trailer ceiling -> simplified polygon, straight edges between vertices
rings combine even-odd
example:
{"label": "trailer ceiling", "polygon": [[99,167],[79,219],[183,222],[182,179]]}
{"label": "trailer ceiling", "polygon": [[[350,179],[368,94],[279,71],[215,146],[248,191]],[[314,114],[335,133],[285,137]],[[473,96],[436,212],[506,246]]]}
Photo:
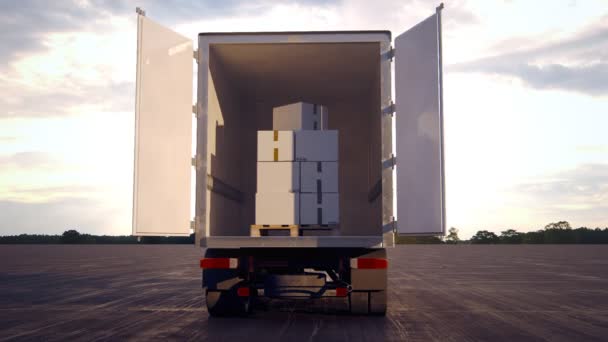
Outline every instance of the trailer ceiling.
{"label": "trailer ceiling", "polygon": [[[294,43],[272,44],[211,44],[210,54],[218,59],[226,73],[231,74],[231,80],[237,83],[242,93],[256,96],[279,95],[306,94],[322,103],[330,100],[325,97],[331,96],[333,101],[338,97],[347,97],[369,90],[378,79],[379,67],[379,47],[378,42],[358,43]],[[331,83],[331,94],[327,90],[327,83]]]}

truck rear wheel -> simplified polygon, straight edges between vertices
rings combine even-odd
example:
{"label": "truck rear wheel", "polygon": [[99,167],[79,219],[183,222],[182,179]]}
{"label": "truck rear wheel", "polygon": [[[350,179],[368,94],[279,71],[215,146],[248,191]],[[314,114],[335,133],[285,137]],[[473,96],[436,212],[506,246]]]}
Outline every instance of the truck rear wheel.
{"label": "truck rear wheel", "polygon": [[382,316],[386,315],[386,290],[382,291],[373,291],[351,292],[349,301],[350,303],[350,312],[357,315],[375,315]]}
{"label": "truck rear wheel", "polygon": [[382,316],[386,315],[387,305],[387,298],[386,289],[381,291],[373,291],[369,293],[369,313],[373,315],[378,315]]}
{"label": "truck rear wheel", "polygon": [[206,304],[209,315],[214,317],[223,316],[244,316],[251,312],[251,297],[238,297],[235,291],[230,290],[228,291],[206,290]]}
{"label": "truck rear wheel", "polygon": [[369,292],[351,292],[349,297],[350,309],[351,314],[367,315],[369,311]]}
{"label": "truck rear wheel", "polygon": [[[349,300],[351,313],[365,315],[385,315],[387,307],[387,296],[388,276],[387,269],[388,263],[386,249],[364,249],[350,255],[351,260],[350,281],[353,290],[350,294]],[[355,259],[356,263],[352,264]]]}
{"label": "truck rear wheel", "polygon": [[384,316],[386,313],[387,303],[386,290],[382,290],[380,291],[371,291],[351,292],[349,300],[350,304],[350,310],[352,314],[365,315],[377,315]]}

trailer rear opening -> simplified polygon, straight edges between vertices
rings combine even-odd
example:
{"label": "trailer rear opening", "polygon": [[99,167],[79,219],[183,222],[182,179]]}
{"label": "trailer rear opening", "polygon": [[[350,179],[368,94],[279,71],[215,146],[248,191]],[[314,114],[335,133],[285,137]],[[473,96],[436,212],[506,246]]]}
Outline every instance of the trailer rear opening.
{"label": "trailer rear opening", "polygon": [[[209,43],[209,72],[206,76],[208,87],[206,96],[208,102],[207,157],[207,173],[214,179],[219,179],[240,194],[241,201],[236,201],[216,191],[198,191],[196,201],[203,201],[198,196],[204,194],[208,203],[206,229],[202,236],[210,238],[229,236],[250,236],[250,224],[255,223],[255,210],[257,146],[257,131],[273,130],[273,108],[298,101],[325,104],[329,111],[328,129],[340,131],[338,174],[340,194],[340,234],[351,236],[382,236],[382,200],[368,201],[368,193],[375,183],[381,181],[381,126],[377,108],[381,108],[380,93],[380,43],[361,42],[353,43],[264,43],[232,44],[229,35],[225,39],[227,43]],[[375,33],[379,39],[389,40],[389,33]],[[221,37],[214,34],[208,36],[201,34],[200,39]]]}
{"label": "trailer rear opening", "polygon": [[[444,234],[443,146],[441,56],[441,5],[436,13],[393,40],[390,31],[272,32],[200,33],[196,51],[190,40],[153,22],[138,11],[138,47],[133,235],[189,235],[192,228],[204,253],[200,263],[208,310],[211,315],[247,314],[257,297],[311,299],[334,296],[348,302],[351,313],[382,314],[386,313],[387,261],[386,248],[394,245],[394,234]],[[302,204],[298,203],[299,212],[285,214],[281,201],[292,198],[302,184],[302,165],[287,171],[299,170],[299,177],[281,197],[269,191],[256,201],[260,178],[257,172],[272,172],[258,162],[281,162],[285,156],[279,147],[262,157],[259,152],[259,132],[276,130],[273,124],[293,130],[296,147],[301,134],[319,129],[337,132],[337,157],[331,157],[326,167],[337,166],[336,190],[328,190],[339,208],[333,211],[339,216],[325,223],[319,213],[317,224],[303,224]],[[322,116],[314,124],[274,117],[272,109],[299,102],[322,105]],[[274,195],[276,203],[265,209],[263,219],[274,222],[256,222],[256,205],[271,203]],[[397,174],[397,221],[393,210],[394,168]],[[196,66],[196,103],[192,106],[193,58]],[[194,213],[190,213],[191,172],[194,176]],[[321,195],[319,182],[304,185]],[[316,152],[327,152],[328,143],[319,143]],[[395,70],[395,99],[392,94],[392,65]],[[273,190],[273,181],[266,176],[264,187]],[[194,154],[192,150],[192,127],[196,128]],[[392,134],[396,134],[397,150],[392,147]],[[280,142],[282,131],[270,135]],[[393,118],[398,130],[393,133]]]}

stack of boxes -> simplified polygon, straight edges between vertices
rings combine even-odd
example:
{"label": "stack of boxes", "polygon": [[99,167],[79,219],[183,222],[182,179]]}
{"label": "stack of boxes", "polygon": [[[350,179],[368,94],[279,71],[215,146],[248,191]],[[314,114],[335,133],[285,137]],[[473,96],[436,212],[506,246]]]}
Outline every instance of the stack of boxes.
{"label": "stack of boxes", "polygon": [[273,131],[258,131],[257,191],[256,196],[256,225],[298,225],[302,226],[337,225],[339,221],[338,168],[338,130],[327,130],[327,107],[300,102],[280,107],[273,108]]}

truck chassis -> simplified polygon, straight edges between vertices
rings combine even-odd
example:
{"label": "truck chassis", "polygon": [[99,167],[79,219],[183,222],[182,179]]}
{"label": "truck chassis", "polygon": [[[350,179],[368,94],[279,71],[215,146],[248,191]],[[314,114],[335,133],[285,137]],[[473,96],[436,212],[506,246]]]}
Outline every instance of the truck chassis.
{"label": "truck chassis", "polygon": [[357,314],[386,315],[387,271],[388,263],[385,249],[353,248],[254,248],[222,249],[208,248],[200,262],[202,270],[202,285],[205,294],[208,312],[212,316],[246,315],[252,311],[256,298],[263,297],[278,299],[316,299],[326,297],[341,297],[348,300],[350,313]]}

